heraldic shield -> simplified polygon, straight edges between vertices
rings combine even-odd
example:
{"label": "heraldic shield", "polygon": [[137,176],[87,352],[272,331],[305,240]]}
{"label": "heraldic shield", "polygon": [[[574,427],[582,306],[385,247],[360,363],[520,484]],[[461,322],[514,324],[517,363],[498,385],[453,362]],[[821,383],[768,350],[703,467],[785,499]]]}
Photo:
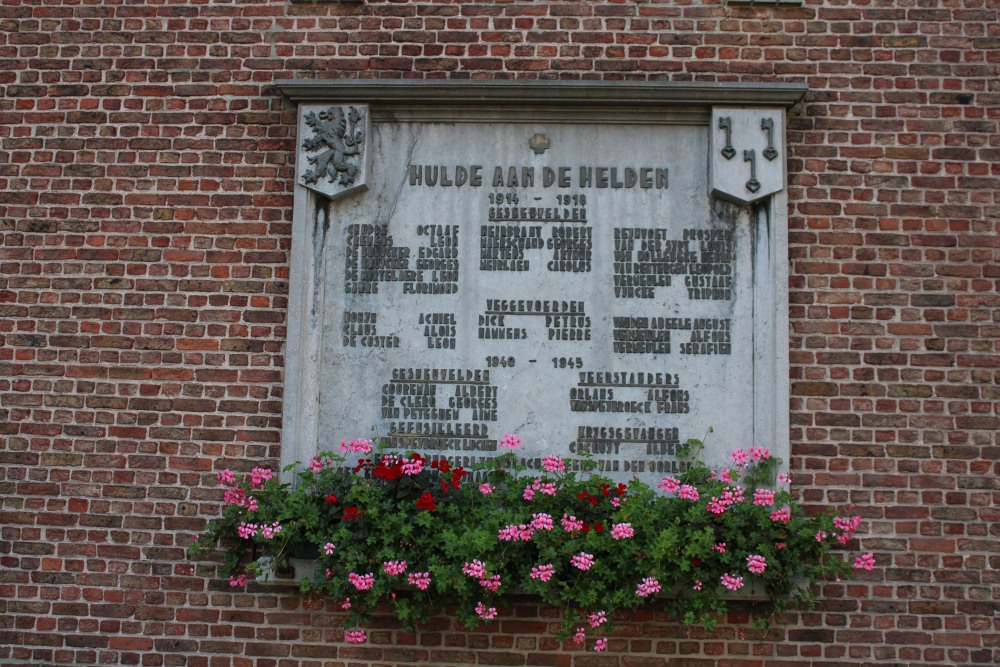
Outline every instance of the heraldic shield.
{"label": "heraldic shield", "polygon": [[709,162],[710,166],[710,190],[713,195],[744,205],[752,203],[782,190],[785,186],[785,145],[784,110],[779,108],[748,109],[714,107],[710,130],[711,141]]}
{"label": "heraldic shield", "polygon": [[370,116],[368,105],[299,105],[299,148],[297,158],[298,183],[331,199],[336,199],[366,190],[370,159]]}

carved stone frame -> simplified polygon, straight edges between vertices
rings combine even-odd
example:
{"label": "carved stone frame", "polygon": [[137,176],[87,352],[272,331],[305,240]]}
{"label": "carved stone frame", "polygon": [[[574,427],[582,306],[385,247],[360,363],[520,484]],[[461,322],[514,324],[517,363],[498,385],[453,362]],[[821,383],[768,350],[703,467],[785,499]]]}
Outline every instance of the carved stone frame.
{"label": "carved stone frame", "polygon": [[[485,122],[510,123],[552,120],[568,123],[665,124],[711,126],[714,108],[759,109],[782,115],[803,98],[809,88],[805,84],[775,83],[617,82],[573,81],[396,81],[278,80],[277,88],[296,104],[367,105],[373,125],[384,121],[428,122]],[[322,314],[316,308],[323,303],[323,250],[331,223],[323,198],[300,184],[295,185],[292,245],[292,260],[289,284],[289,310],[285,356],[281,466],[308,459],[321,448],[330,449],[333,443],[318,443],[319,386],[317,370],[321,361]],[[771,443],[772,451],[787,462],[789,451],[789,402],[787,196],[782,155],[781,189],[750,204],[753,233],[754,349],[754,430],[745,443]]]}

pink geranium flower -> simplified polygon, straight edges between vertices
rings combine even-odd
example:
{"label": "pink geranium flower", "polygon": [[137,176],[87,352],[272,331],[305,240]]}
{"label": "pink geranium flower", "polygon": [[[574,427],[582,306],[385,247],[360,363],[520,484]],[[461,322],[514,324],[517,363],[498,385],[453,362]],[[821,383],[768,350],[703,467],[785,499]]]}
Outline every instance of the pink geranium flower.
{"label": "pink geranium flower", "polygon": [[738,469],[742,468],[748,465],[750,461],[750,454],[741,448],[739,449],[731,450],[730,457]]}
{"label": "pink geranium flower", "polygon": [[480,586],[489,590],[492,592],[496,592],[502,585],[500,575],[493,575],[491,576],[482,578],[478,581]]}
{"label": "pink geranium flower", "polygon": [[834,534],[840,544],[846,544],[853,536],[860,524],[861,518],[858,514],[848,518],[838,517],[834,518],[833,522],[836,530]]}
{"label": "pink geranium flower", "polygon": [[565,463],[561,457],[554,455],[547,455],[543,457],[542,466],[548,472],[561,472],[565,471]]}
{"label": "pink geranium flower", "polygon": [[564,514],[561,522],[566,532],[571,532],[583,529],[584,522],[582,520],[578,520],[575,516]]}
{"label": "pink geranium flower", "polygon": [[557,488],[555,483],[549,482],[543,482],[545,483],[539,481],[536,490],[540,492],[544,495],[555,496],[557,493]]}
{"label": "pink geranium flower", "polygon": [[699,497],[699,493],[696,487],[684,483],[681,487],[678,493],[678,497],[693,501],[698,501]]}
{"label": "pink geranium flower", "polygon": [[651,577],[643,579],[636,589],[636,595],[639,597],[645,597],[660,592],[661,587],[657,579]]}
{"label": "pink geranium flower", "polygon": [[513,450],[518,448],[521,446],[522,442],[521,438],[513,434],[508,433],[498,442],[499,446]]}
{"label": "pink geranium flower", "polygon": [[262,487],[267,480],[271,479],[272,474],[270,468],[254,468],[250,473],[250,485],[256,489]]}
{"label": "pink geranium flower", "polygon": [[390,576],[396,576],[405,573],[407,567],[407,563],[404,559],[403,561],[389,561],[383,562],[383,571]]}
{"label": "pink geranium flower", "polygon": [[751,573],[760,574],[764,572],[767,566],[765,557],[758,555],[749,555],[746,559],[748,565],[748,569]]}
{"label": "pink geranium flower", "polygon": [[372,448],[372,440],[358,439],[348,442],[342,441],[340,447],[341,451],[349,451],[355,453],[361,453],[366,454],[371,452]]}
{"label": "pink geranium flower", "polygon": [[418,474],[423,470],[424,464],[422,459],[411,459],[404,462],[401,467],[403,474],[409,476],[414,476]]}
{"label": "pink geranium flower", "polygon": [[416,587],[421,590],[426,590],[431,582],[431,578],[429,572],[417,572],[408,574],[408,583]]}
{"label": "pink geranium flower", "polygon": [[511,524],[498,531],[498,537],[499,541],[530,541],[534,531],[534,527],[524,524],[515,525]]}
{"label": "pink geranium flower", "polygon": [[257,535],[259,527],[257,524],[242,522],[237,529],[239,536],[244,539],[249,539]]}
{"label": "pink geranium flower", "polygon": [[496,608],[492,607],[486,608],[484,604],[481,601],[477,603],[475,610],[477,614],[481,618],[485,620],[491,620],[495,618],[497,614]]}
{"label": "pink geranium flower", "polygon": [[873,570],[875,563],[874,554],[869,552],[864,554],[856,559],[853,566],[857,569],[863,569],[869,571]]}
{"label": "pink geranium flower", "polygon": [[465,562],[462,569],[463,573],[472,578],[480,579],[486,576],[486,564],[478,560],[473,560],[471,563]]}
{"label": "pink geranium flower", "polygon": [[680,481],[676,478],[671,476],[666,476],[658,485],[659,488],[669,493],[676,493],[681,487]]}
{"label": "pink geranium flower", "polygon": [[614,540],[620,540],[634,537],[634,532],[631,523],[619,523],[613,525],[611,533]]}
{"label": "pink geranium flower", "polygon": [[354,585],[357,590],[370,590],[373,586],[374,582],[374,578],[373,574],[369,573],[362,575],[358,575],[357,573],[351,572],[348,576],[348,580]]}

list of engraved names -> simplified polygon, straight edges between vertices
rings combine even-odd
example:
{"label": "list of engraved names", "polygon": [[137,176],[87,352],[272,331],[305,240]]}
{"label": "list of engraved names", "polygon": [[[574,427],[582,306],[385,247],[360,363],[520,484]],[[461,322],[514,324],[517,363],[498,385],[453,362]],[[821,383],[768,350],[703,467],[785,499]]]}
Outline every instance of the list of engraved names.
{"label": "list of engraved names", "polygon": [[[403,123],[379,126],[373,192],[333,207],[334,240],[324,291],[334,317],[324,338],[324,385],[337,389],[322,404],[331,440],[370,435],[399,450],[415,449],[470,464],[497,454],[497,440],[510,431],[525,438],[524,463],[537,468],[544,454],[564,455],[575,469],[591,458],[599,470],[623,480],[635,476],[651,481],[683,469],[676,450],[689,438],[703,438],[710,428],[735,447],[753,420],[745,399],[752,377],[750,246],[745,210],[709,199],[704,175],[704,131],[697,128],[654,128],[648,141],[621,128],[606,129],[605,150],[580,150],[588,135],[586,127],[543,127],[552,149],[535,155],[526,144],[531,132],[474,125],[414,128]],[[409,150],[385,154],[393,144]]]}

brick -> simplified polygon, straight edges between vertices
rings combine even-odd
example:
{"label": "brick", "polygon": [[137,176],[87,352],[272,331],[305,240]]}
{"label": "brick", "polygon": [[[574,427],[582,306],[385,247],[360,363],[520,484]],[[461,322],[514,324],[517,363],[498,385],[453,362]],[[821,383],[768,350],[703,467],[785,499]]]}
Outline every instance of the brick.
{"label": "brick", "polygon": [[832,383],[808,382],[797,382],[792,384],[791,390],[794,395],[821,396],[836,396],[839,392],[837,385]]}
{"label": "brick", "polygon": [[[1000,206],[995,203],[999,96],[994,92],[997,8],[982,2],[746,4],[715,2],[390,2],[215,6],[207,13],[184,1],[115,13],[99,5],[56,0],[43,4],[7,3],[0,25],[0,191],[0,588],[0,664],[271,665],[506,664],[644,667],[658,665],[752,667],[847,663],[997,665],[993,618],[998,553],[993,526],[998,422]],[[184,547],[220,508],[213,470],[280,458],[280,420],[295,122],[294,105],[274,92],[275,78],[499,78],[808,82],[808,98],[788,113],[792,493],[814,507],[854,505],[868,525],[855,542],[878,557],[877,571],[821,587],[814,610],[792,607],[762,638],[737,625],[746,615],[735,611],[714,631],[685,631],[662,609],[619,618],[609,652],[598,655],[552,639],[553,610],[521,600],[492,629],[467,631],[446,613],[418,634],[376,617],[368,644],[350,648],[336,641],[345,618],[328,599],[300,597],[291,586],[235,591],[226,582],[179,574]]]}

